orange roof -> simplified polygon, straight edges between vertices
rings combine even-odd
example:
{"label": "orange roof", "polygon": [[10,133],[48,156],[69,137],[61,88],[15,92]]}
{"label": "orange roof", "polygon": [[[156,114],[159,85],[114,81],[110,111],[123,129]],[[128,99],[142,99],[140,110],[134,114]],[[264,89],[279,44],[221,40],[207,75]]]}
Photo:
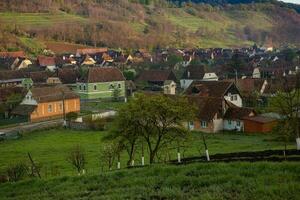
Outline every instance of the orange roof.
{"label": "orange roof", "polygon": [[104,53],[108,51],[108,48],[88,48],[84,49],[77,49],[76,54],[83,55],[91,54]]}
{"label": "orange roof", "polygon": [[0,57],[10,57],[15,58],[20,57],[25,58],[26,56],[24,51],[16,51],[14,52],[0,52]]}

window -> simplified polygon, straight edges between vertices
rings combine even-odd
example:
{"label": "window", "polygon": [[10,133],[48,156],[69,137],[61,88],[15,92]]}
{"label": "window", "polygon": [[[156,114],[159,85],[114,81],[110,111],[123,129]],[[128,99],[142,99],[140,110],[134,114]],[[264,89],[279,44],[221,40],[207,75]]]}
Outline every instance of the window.
{"label": "window", "polygon": [[189,131],[190,130],[194,130],[194,122],[192,121],[191,120],[188,124]]}
{"label": "window", "polygon": [[205,121],[201,121],[201,128],[207,128],[207,122]]}
{"label": "window", "polygon": [[118,84],[118,88],[120,89],[121,88],[121,84]]}
{"label": "window", "polygon": [[94,85],[94,90],[97,90],[97,85]]}
{"label": "window", "polygon": [[240,128],[241,123],[240,125],[240,121],[237,121],[237,126],[239,126]]}
{"label": "window", "polygon": [[231,101],[237,101],[237,95],[231,95],[230,98]]}
{"label": "window", "polygon": [[83,86],[83,90],[86,90],[86,86],[84,84]]}
{"label": "window", "polygon": [[231,125],[232,123],[232,121],[230,120],[228,120],[228,124]]}
{"label": "window", "polygon": [[79,90],[82,90],[82,88],[80,84],[79,86]]}
{"label": "window", "polygon": [[52,112],[52,105],[50,105],[52,104],[48,105],[48,112]]}
{"label": "window", "polygon": [[109,88],[110,90],[114,89],[114,88],[113,84],[110,84]]}
{"label": "window", "polygon": [[59,105],[59,110],[62,111],[63,109],[63,104],[61,102]]}

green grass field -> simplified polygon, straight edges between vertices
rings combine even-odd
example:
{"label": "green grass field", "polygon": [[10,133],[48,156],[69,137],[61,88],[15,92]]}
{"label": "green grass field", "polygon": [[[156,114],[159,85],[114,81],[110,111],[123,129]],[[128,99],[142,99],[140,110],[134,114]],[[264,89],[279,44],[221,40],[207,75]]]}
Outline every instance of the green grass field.
{"label": "green grass field", "polygon": [[67,177],[45,180],[34,179],[17,183],[6,183],[0,185],[1,200],[11,200],[20,199],[25,200],[46,199],[106,199],[192,199],[215,200],[292,200],[299,199],[300,189],[300,181],[299,176],[300,172],[299,163],[273,163],[261,162],[259,163],[222,163],[192,164],[184,166],[156,165],[139,169],[122,170],[99,174],[93,176],[71,177]]}
{"label": "green grass field", "polygon": [[[106,132],[92,131],[76,131],[60,129],[58,130],[51,130],[35,132],[25,135],[20,139],[0,142],[0,175],[9,165],[20,161],[24,161],[28,162],[27,152],[31,153],[34,160],[42,165],[42,176],[46,177],[70,175],[75,175],[76,173],[70,164],[66,161],[67,153],[72,147],[78,144],[84,148],[87,156],[87,164],[86,168],[88,174],[97,174],[102,167],[107,168],[107,165],[100,162],[100,152],[103,145],[102,139]],[[220,134],[207,134],[207,143],[210,153],[210,154],[223,153],[246,151],[254,151],[272,149],[283,149],[283,144],[273,139],[276,137],[269,135],[248,135],[233,133]],[[204,149],[202,141],[202,136],[200,133],[194,132],[191,137],[185,148],[182,148],[183,157],[197,156],[204,155]],[[121,163],[123,167],[125,166],[128,158],[127,154],[124,152],[121,156]],[[140,164],[141,160],[140,149],[137,149],[135,158],[136,164]],[[176,159],[177,153],[175,148],[173,149],[169,149],[171,159]],[[290,144],[288,148],[295,148],[294,144]],[[148,159],[147,154],[146,156],[146,162]]]}

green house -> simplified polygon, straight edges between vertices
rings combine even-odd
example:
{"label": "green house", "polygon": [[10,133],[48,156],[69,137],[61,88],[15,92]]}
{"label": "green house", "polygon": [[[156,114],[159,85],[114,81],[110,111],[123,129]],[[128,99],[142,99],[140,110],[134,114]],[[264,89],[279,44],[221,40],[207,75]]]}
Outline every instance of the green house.
{"label": "green house", "polygon": [[76,86],[76,93],[79,94],[81,100],[105,99],[113,98],[117,94],[119,98],[125,98],[125,79],[122,73],[119,69],[115,68],[105,67],[90,67],[86,73],[77,81]]}

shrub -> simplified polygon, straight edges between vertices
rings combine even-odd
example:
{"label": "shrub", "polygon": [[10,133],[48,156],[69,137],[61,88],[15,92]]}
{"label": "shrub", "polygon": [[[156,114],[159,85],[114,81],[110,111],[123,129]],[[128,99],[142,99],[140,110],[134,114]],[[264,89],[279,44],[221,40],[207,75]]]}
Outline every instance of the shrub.
{"label": "shrub", "polygon": [[79,175],[82,173],[83,173],[86,162],[85,156],[84,149],[82,149],[79,145],[75,145],[71,150],[67,158],[67,161],[71,164],[72,164],[74,168],[76,168],[77,171]]}
{"label": "shrub", "polygon": [[16,182],[20,180],[25,177],[27,170],[27,165],[23,163],[19,162],[21,163],[17,163],[10,166],[6,169],[7,174],[8,178],[9,181]]}
{"label": "shrub", "polygon": [[103,131],[105,128],[106,123],[106,119],[102,118],[97,119],[93,120],[92,119],[90,116],[89,118],[87,118],[85,122],[90,129],[92,130],[96,130]]}

